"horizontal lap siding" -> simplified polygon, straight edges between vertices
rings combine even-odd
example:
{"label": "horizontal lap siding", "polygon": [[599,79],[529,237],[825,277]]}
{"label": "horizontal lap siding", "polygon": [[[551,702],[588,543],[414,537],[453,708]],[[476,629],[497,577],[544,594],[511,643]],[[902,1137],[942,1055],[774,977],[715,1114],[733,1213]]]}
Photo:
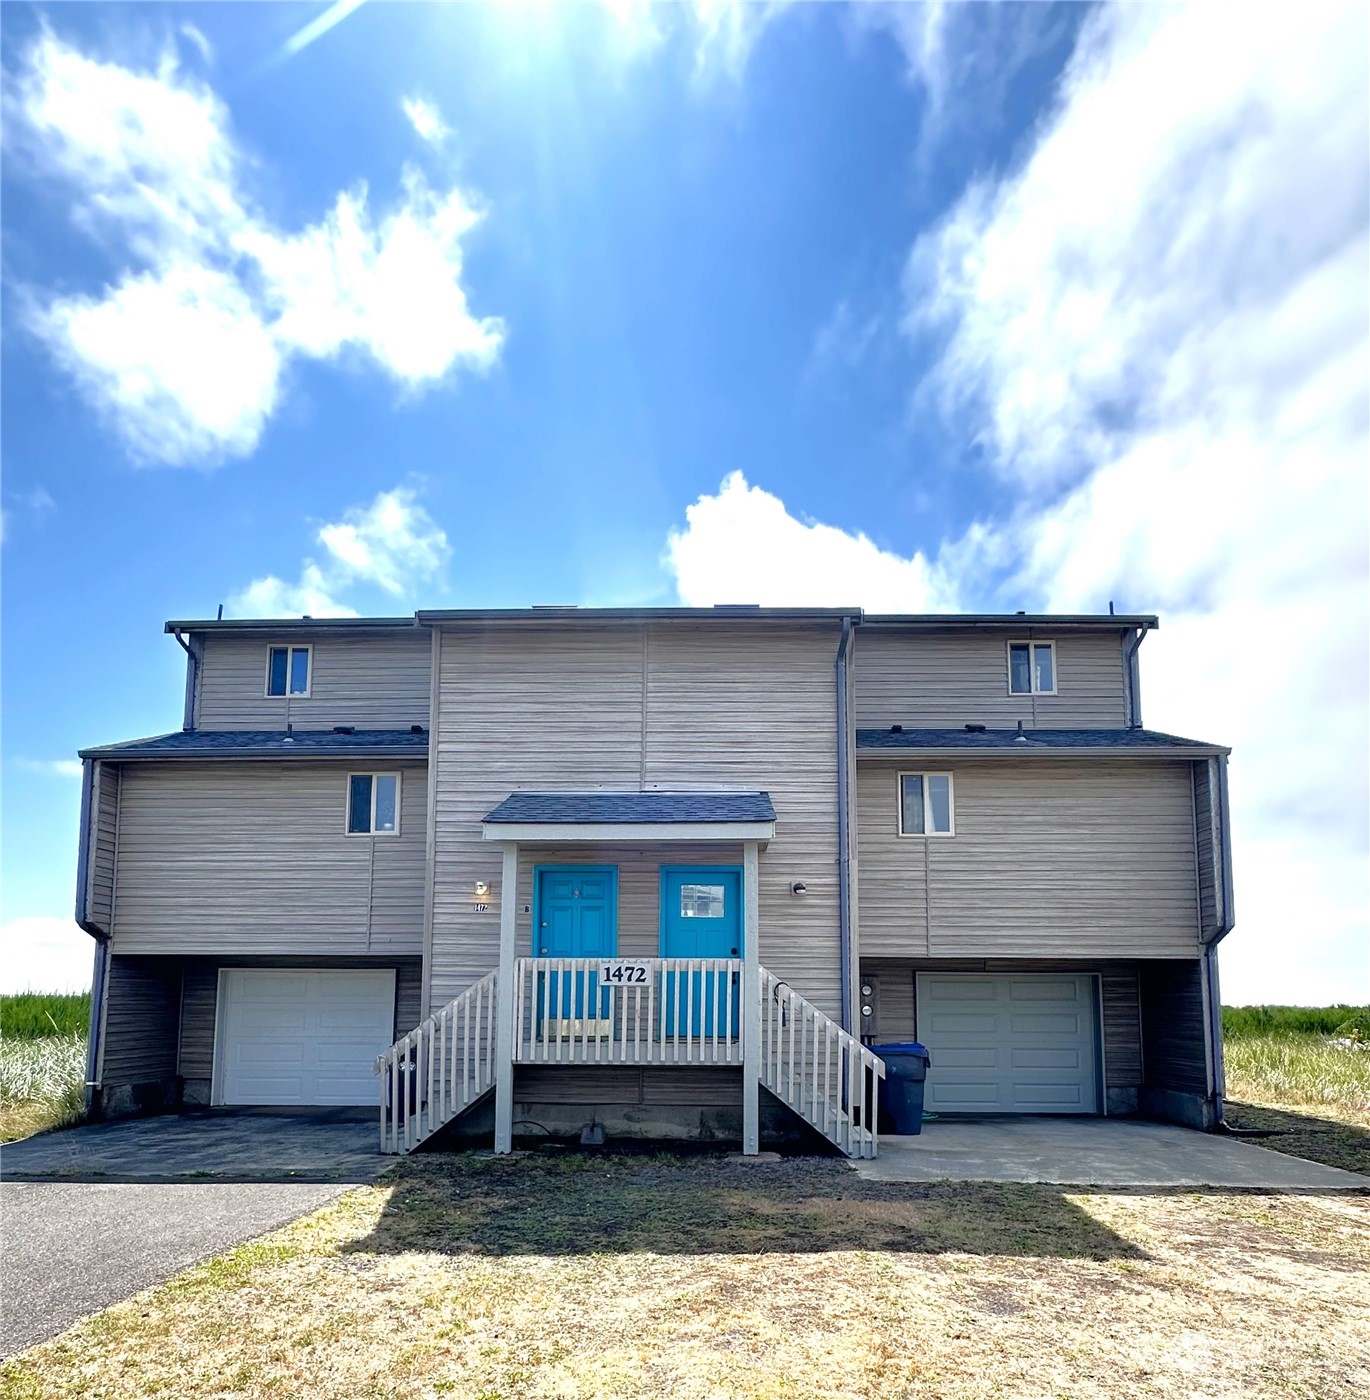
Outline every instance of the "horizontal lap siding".
{"label": "horizontal lap siding", "polygon": [[1194,798],[1199,899],[1202,924],[1209,938],[1217,933],[1223,920],[1222,853],[1216,758],[1194,763]]}
{"label": "horizontal lap siding", "polygon": [[1140,993],[1146,1087],[1200,1095],[1207,1093],[1207,1074],[1202,977],[1198,959],[1179,962],[1164,962],[1141,966]]}
{"label": "horizontal lap siding", "polygon": [[118,765],[98,761],[93,782],[94,800],[91,822],[90,883],[87,916],[89,921],[106,933],[111,929],[113,915],[120,773]]}
{"label": "horizontal lap siding", "polygon": [[126,765],[121,795],[114,947],[120,953],[421,953],[426,840],[426,767],[418,765],[384,765],[401,773],[401,834],[397,837],[349,837],[344,834],[348,765],[300,761],[293,763],[223,762]]}
{"label": "horizontal lap siding", "polygon": [[[1199,943],[1191,781],[1188,763],[1021,760],[934,764],[953,774],[956,836],[948,838],[887,838],[898,771],[917,771],[917,763],[863,763],[858,835],[862,953],[866,956],[1181,956],[1194,954]],[[918,894],[926,860],[930,921],[921,918]]]}
{"label": "horizontal lap siding", "polygon": [[897,723],[912,728],[958,728],[973,721],[995,728],[1014,728],[1020,719],[1027,728],[1122,728],[1128,723],[1121,632],[1056,635],[1045,629],[1025,629],[1021,637],[1055,641],[1058,693],[1053,696],[1016,696],[1008,694],[1007,634],[974,631],[934,633],[861,628],[855,653],[855,711],[857,728],[883,728]]}
{"label": "horizontal lap siding", "polygon": [[310,697],[267,697],[265,693],[268,650],[272,645],[289,645],[292,639],[206,634],[197,708],[197,728],[205,730],[283,730],[288,722],[301,729],[319,729],[347,723],[363,729],[406,729],[415,723],[428,727],[430,703],[430,639],[427,630],[416,628],[353,636],[319,636],[309,642],[313,649]]}
{"label": "horizontal lap siding", "polygon": [[177,1046],[180,1012],[180,978],[178,965],[159,965],[154,961],[115,956],[110,959],[101,1062],[101,1083],[107,1085],[139,1084],[170,1078],[176,1074]]}
{"label": "horizontal lap siding", "polygon": [[[647,784],[669,790],[718,785],[768,790],[777,813],[776,836],[759,858],[759,961],[834,1019],[840,1016],[835,661],[839,628],[772,624],[762,627],[688,623],[652,625],[648,638]],[[795,881],[808,887],[802,898],[789,893]]]}
{"label": "horizontal lap siding", "polygon": [[[770,791],[778,813],[777,836],[760,858],[760,959],[826,1010],[836,1013],[838,982],[834,659],[837,627],[659,623],[652,625],[454,628],[443,631],[435,749],[436,831],[430,1007],[439,1006],[495,966],[498,956],[499,845],[481,840],[480,818],[514,790],[755,788]],[[620,864],[620,951],[649,955],[659,951],[659,867],[664,864],[737,864],[742,858],[738,846],[635,843],[612,852],[541,846],[521,857],[517,899],[520,950],[528,948],[533,863]],[[476,913],[474,881],[490,882],[491,911]],[[788,893],[794,880],[810,887],[803,900]]]}
{"label": "horizontal lap siding", "polygon": [[1139,1017],[1139,963],[1126,962],[1049,959],[928,959],[894,960],[862,959],[862,975],[879,977],[880,1016],[877,1043],[917,1038],[914,977],[917,972],[954,973],[958,972],[1009,975],[1068,973],[1099,975],[1101,986],[1106,1088],[1133,1089],[1142,1083],[1142,1047]]}
{"label": "horizontal lap siding", "polygon": [[738,1069],[694,1070],[689,1069],[569,1068],[517,1067],[515,1083],[515,1100],[526,1103],[605,1105],[663,1105],[730,1106],[741,1103],[741,1075]]}

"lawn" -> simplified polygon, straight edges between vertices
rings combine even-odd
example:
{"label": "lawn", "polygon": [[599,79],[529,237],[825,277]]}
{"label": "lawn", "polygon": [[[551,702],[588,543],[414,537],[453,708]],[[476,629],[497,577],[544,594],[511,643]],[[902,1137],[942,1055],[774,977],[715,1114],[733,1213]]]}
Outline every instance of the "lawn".
{"label": "lawn", "polygon": [[418,1158],[400,1164],[389,1179],[91,1319],[0,1368],[0,1397],[310,1397],[315,1400],[449,1396],[478,1400],[527,1396],[814,1397],[839,1396],[1350,1396],[1370,1387],[1370,1199],[1221,1193],[1087,1193],[1038,1186],[896,1185],[863,1181],[838,1162],[572,1156]]}

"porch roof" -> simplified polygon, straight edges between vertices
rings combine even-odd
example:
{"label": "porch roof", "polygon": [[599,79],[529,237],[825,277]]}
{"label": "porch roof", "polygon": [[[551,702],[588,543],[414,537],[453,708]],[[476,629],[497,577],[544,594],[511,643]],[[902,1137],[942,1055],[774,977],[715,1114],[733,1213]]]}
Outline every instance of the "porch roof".
{"label": "porch roof", "polygon": [[768,792],[608,792],[514,792],[484,817],[482,830],[485,840],[553,841],[646,839],[657,840],[768,840],[773,837],[776,814]]}
{"label": "porch roof", "polygon": [[896,726],[886,729],[859,729],[856,736],[858,756],[867,757],[878,753],[895,754],[913,752],[922,757],[962,757],[988,753],[996,757],[1028,755],[1130,757],[1137,756],[1194,758],[1231,753],[1228,748],[1156,731],[1141,729],[1028,729],[1024,731],[967,726],[961,729],[921,729]]}

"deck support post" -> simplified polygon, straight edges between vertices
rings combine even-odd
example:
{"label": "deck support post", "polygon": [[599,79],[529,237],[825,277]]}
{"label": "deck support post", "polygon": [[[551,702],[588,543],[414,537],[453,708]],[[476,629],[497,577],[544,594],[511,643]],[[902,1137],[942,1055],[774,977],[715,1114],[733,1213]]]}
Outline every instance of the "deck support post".
{"label": "deck support post", "polygon": [[500,924],[499,958],[496,991],[495,1106],[494,1149],[496,1155],[512,1152],[514,1073],[514,973],[517,907],[518,842],[504,842],[503,848],[502,878],[499,892]]}
{"label": "deck support post", "polygon": [[759,1151],[759,1102],[761,1043],[760,967],[759,952],[759,849],[757,841],[746,841],[744,845],[744,903],[742,1013],[743,1083],[743,1155],[756,1155]]}

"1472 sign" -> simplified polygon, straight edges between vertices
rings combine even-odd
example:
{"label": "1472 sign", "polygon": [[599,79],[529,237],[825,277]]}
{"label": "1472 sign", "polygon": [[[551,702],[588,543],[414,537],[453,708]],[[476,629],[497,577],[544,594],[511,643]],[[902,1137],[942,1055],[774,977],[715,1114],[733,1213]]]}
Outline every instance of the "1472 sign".
{"label": "1472 sign", "polygon": [[649,964],[645,962],[613,961],[604,963],[600,966],[600,977],[604,982],[614,985],[646,985],[649,980]]}

